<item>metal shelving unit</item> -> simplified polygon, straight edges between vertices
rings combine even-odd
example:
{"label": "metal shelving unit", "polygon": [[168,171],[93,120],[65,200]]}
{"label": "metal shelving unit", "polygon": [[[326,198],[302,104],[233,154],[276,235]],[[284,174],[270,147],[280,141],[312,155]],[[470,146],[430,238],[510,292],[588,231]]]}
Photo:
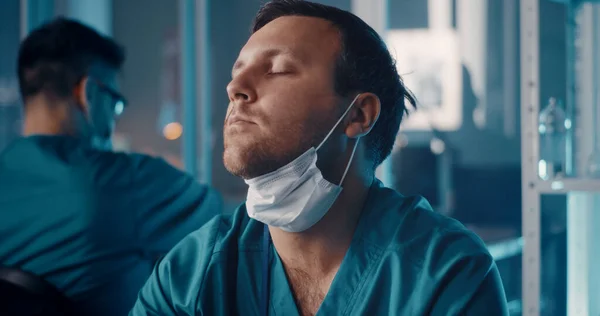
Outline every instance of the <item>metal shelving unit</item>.
{"label": "metal shelving unit", "polygon": [[520,17],[521,37],[521,126],[522,142],[521,146],[522,164],[522,233],[524,238],[522,268],[523,282],[522,286],[523,304],[523,315],[538,316],[540,309],[540,268],[541,246],[540,242],[541,220],[539,191],[537,189],[537,164],[539,153],[539,140],[536,128],[537,116],[540,110],[539,73],[539,0],[522,0]]}
{"label": "metal shelving unit", "polygon": [[567,14],[566,33],[567,44],[566,79],[567,84],[566,105],[567,114],[572,118],[571,143],[567,142],[568,157],[565,170],[570,177],[543,181],[538,176],[538,167],[540,143],[538,129],[538,117],[540,110],[540,2],[549,0],[521,0],[520,20],[521,32],[521,119],[522,149],[522,223],[523,247],[522,272],[523,315],[537,316],[542,314],[541,291],[541,196],[548,194],[567,194],[567,258],[567,315],[600,315],[600,272],[596,272],[600,259],[600,234],[594,228],[600,225],[600,179],[586,178],[584,167],[593,149],[594,124],[600,124],[600,120],[595,116],[594,107],[598,107],[600,50],[599,46],[600,36],[600,7],[599,1],[576,1],[572,0],[554,1],[564,3]]}

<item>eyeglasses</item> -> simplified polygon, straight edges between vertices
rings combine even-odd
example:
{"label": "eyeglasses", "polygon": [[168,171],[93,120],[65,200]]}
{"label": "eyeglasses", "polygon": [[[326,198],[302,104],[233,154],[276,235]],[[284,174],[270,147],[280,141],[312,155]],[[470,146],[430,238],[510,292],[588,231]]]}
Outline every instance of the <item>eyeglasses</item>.
{"label": "eyeglasses", "polygon": [[121,94],[110,87],[101,82],[97,80],[92,80],[102,91],[106,93],[111,97],[114,114],[115,116],[119,116],[122,114],[128,103],[125,97]]}

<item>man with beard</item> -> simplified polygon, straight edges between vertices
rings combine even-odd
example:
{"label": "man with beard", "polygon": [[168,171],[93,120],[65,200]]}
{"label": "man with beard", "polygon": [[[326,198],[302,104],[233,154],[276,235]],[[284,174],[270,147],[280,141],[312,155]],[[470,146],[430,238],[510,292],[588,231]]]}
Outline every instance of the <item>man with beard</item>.
{"label": "man with beard", "polygon": [[375,168],[390,154],[407,101],[414,104],[414,99],[404,86],[385,44],[369,26],[352,14],[332,7],[299,0],[282,0],[265,3],[256,16],[252,34],[233,66],[232,79],[227,88],[230,102],[224,128],[224,164],[230,172],[244,179],[249,187],[247,199],[232,217],[214,220],[185,239],[162,260],[141,292],[132,314],[137,315],[276,315],[446,315],[507,315],[504,292],[496,266],[481,240],[456,221],[433,212],[427,201],[420,197],[405,197],[383,186],[375,177]]}

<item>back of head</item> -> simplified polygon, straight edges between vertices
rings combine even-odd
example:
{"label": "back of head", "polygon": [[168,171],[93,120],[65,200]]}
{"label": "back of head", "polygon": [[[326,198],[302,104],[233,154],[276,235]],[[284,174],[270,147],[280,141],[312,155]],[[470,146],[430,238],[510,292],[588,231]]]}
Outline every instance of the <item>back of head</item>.
{"label": "back of head", "polygon": [[66,98],[71,94],[74,87],[88,72],[93,63],[101,62],[118,70],[122,66],[125,57],[123,48],[111,39],[100,34],[91,28],[76,21],[64,18],[58,18],[32,31],[21,44],[18,57],[18,74],[20,89],[23,99],[44,92],[58,98]]}
{"label": "back of head", "polygon": [[404,85],[397,71],[395,61],[390,54],[385,43],[377,33],[367,24],[352,13],[330,6],[299,0],[274,0],[265,4],[256,15],[252,28],[253,33],[277,18],[287,16],[304,16],[324,19],[332,23],[339,31],[342,45],[342,49],[337,61],[335,72],[335,85],[336,93],[340,96],[347,97],[359,92],[371,92],[379,97],[381,104],[381,111],[378,120],[369,134],[365,139],[369,156],[376,167],[390,154],[403,116],[407,111],[406,100],[415,107],[416,101],[412,94]]}
{"label": "back of head", "polygon": [[[25,106],[25,134],[67,134],[81,136],[98,143],[108,143],[114,126],[114,116],[111,111],[120,112],[125,103],[123,98],[116,88],[116,77],[125,59],[124,49],[110,38],[102,35],[90,27],[76,21],[62,17],[53,20],[32,31],[21,44],[18,56],[18,75],[20,90]],[[43,108],[43,111],[31,111],[34,107],[38,109]]]}

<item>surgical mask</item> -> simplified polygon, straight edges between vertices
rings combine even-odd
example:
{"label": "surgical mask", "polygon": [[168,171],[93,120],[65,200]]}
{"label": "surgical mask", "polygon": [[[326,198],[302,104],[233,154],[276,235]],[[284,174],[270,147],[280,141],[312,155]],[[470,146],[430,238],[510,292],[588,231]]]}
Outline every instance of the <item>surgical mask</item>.
{"label": "surgical mask", "polygon": [[329,210],[342,191],[341,186],[352,162],[358,143],[358,139],[355,143],[351,155],[339,184],[334,184],[326,180],[317,166],[317,152],[341,122],[357,100],[357,95],[321,143],[316,148],[312,147],[293,161],[273,172],[245,181],[249,187],[247,196],[246,207],[248,216],[267,225],[277,227],[288,232],[300,232],[308,229],[318,222]]}

